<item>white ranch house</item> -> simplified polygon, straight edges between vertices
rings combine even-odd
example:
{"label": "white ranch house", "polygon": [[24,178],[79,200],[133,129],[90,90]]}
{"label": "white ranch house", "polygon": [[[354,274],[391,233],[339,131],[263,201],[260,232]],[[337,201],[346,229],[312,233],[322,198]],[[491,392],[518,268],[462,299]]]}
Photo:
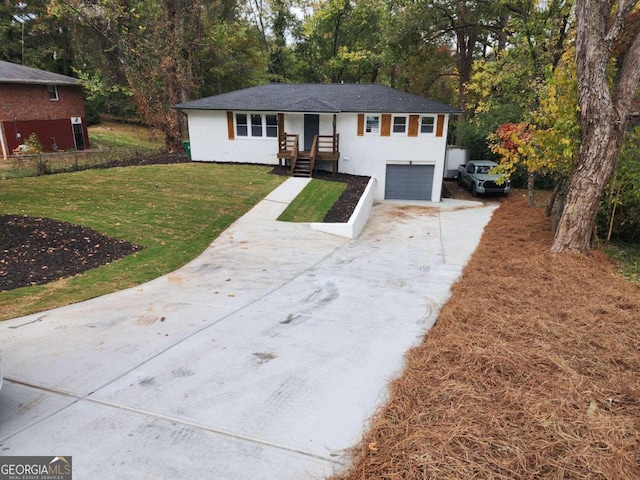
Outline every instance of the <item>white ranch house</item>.
{"label": "white ranch house", "polygon": [[192,159],[198,161],[252,163],[272,165],[283,164],[292,168],[292,174],[299,176],[312,176],[314,170],[320,168],[348,174],[370,176],[376,179],[375,200],[398,199],[440,201],[450,115],[460,113],[455,107],[377,84],[268,84],[183,103],[175,106],[187,115]]}

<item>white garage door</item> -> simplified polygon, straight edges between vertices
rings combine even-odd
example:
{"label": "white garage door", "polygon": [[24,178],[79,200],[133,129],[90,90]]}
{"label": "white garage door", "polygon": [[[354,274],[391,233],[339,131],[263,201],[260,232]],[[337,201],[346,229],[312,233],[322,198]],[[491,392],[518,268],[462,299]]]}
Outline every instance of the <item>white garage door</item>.
{"label": "white garage door", "polygon": [[388,164],[386,170],[385,199],[420,200],[431,200],[431,195],[432,191],[435,165],[396,164]]}

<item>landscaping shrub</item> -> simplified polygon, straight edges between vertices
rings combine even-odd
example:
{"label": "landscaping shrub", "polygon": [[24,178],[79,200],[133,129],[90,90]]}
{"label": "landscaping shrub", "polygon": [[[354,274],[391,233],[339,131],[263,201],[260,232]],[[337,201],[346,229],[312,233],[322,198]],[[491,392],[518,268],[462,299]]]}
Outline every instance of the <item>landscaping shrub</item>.
{"label": "landscaping shrub", "polygon": [[620,242],[640,244],[640,126],[628,133],[620,158],[619,167],[609,183],[601,202],[597,223],[597,229],[598,237],[606,242],[611,239]]}

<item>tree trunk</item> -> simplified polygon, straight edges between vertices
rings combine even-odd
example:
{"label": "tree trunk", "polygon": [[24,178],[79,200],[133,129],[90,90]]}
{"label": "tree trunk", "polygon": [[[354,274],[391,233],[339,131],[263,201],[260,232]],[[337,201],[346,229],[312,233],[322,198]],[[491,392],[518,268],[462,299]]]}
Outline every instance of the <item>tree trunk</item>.
{"label": "tree trunk", "polygon": [[470,82],[472,73],[474,49],[477,42],[477,26],[471,22],[465,25],[468,12],[466,2],[458,1],[456,5],[459,21],[465,26],[456,27],[456,37],[458,60],[457,58],[458,68],[458,106],[464,113],[467,103],[467,87]]}
{"label": "tree trunk", "polygon": [[615,218],[617,206],[617,202],[615,202],[612,208],[607,235],[606,239],[605,240],[604,247],[607,248],[609,244],[612,234],[615,221]]}
{"label": "tree trunk", "polygon": [[592,235],[594,228],[600,200],[609,179],[616,167],[624,133],[613,122],[592,126],[592,128],[583,128],[579,157],[580,161],[570,181],[562,213],[551,250],[555,252],[569,251],[584,252],[590,248]]}
{"label": "tree trunk", "polygon": [[467,87],[470,82],[471,78],[473,63],[473,52],[477,37],[475,26],[465,27],[456,31],[457,38],[458,62],[458,107],[464,111],[467,104]]}
{"label": "tree trunk", "polygon": [[534,207],[535,205],[535,195],[534,191],[535,179],[535,174],[533,173],[528,173],[527,183],[528,189],[528,203],[530,207]]}
{"label": "tree trunk", "polygon": [[500,16],[499,23],[500,28],[497,35],[498,37],[498,42],[497,53],[501,52],[506,49],[508,41],[507,27],[509,23],[511,16],[508,14],[504,14]]}
{"label": "tree trunk", "polygon": [[632,42],[626,42],[619,58],[623,59],[614,79],[610,86],[607,70],[614,44],[619,39],[629,15],[638,2],[634,1],[621,2],[594,0],[576,0],[577,31],[576,40],[576,59],[578,79],[578,100],[580,111],[581,141],[576,168],[571,178],[562,213],[551,250],[555,252],[583,252],[589,249],[594,230],[599,203],[607,183],[617,166],[632,98],[640,80],[640,34],[636,34]]}
{"label": "tree trunk", "polygon": [[565,197],[561,196],[560,197],[558,203],[558,207],[553,217],[552,224],[552,230],[553,232],[557,231],[560,220],[564,207],[565,201]]}
{"label": "tree trunk", "polygon": [[183,149],[181,132],[179,130],[179,126],[172,122],[164,132],[165,140],[165,144],[167,149],[170,153],[182,151]]}
{"label": "tree trunk", "polygon": [[550,198],[549,202],[546,208],[546,217],[550,217],[553,212],[556,200],[561,191],[564,188],[565,180],[564,178],[560,178],[557,183]]}

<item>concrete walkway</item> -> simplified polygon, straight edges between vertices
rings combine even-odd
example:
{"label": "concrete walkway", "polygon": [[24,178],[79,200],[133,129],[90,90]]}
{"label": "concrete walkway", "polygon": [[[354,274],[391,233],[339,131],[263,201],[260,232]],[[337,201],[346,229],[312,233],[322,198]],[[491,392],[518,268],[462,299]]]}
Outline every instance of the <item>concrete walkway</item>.
{"label": "concrete walkway", "polygon": [[274,221],[307,182],[303,179],[290,179],[224,232],[199,258],[177,271],[141,286],[78,304],[0,323],[0,341],[6,380],[0,395],[0,455],[72,455],[74,479],[297,479],[326,477],[342,466],[344,450],[358,441],[371,414],[385,398],[387,382],[401,371],[404,353],[431,327],[496,206],[446,199],[442,204],[384,202],[375,206],[361,237],[352,241],[310,229],[307,225]]}

